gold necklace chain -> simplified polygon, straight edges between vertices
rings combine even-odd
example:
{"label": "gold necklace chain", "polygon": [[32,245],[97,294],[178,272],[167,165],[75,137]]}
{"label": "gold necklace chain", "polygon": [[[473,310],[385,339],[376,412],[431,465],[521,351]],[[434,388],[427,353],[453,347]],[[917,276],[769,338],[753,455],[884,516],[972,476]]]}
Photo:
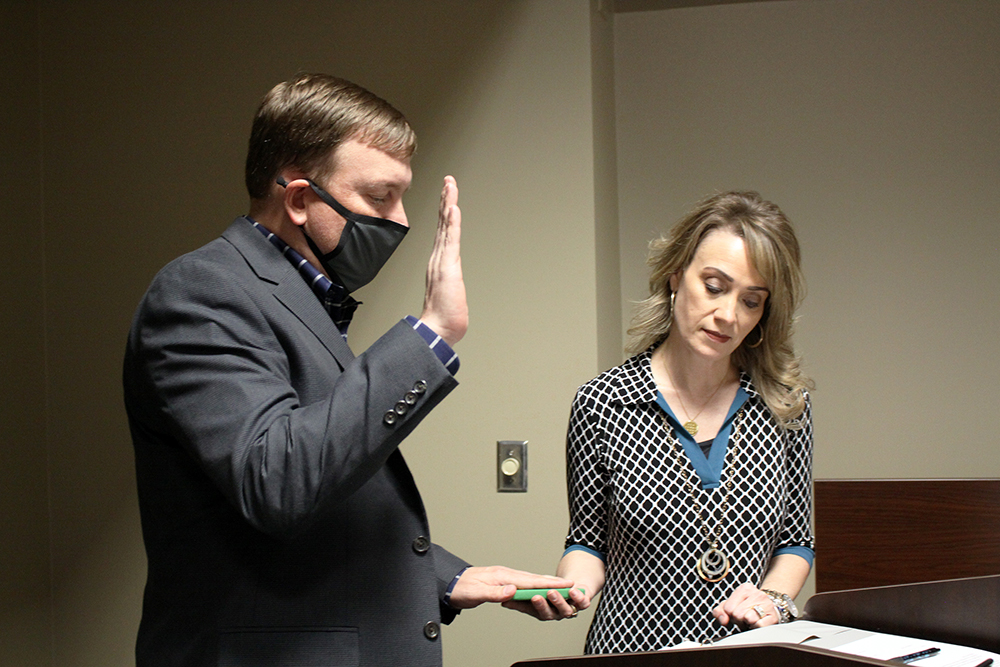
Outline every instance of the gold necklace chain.
{"label": "gold necklace chain", "polygon": [[692,498],[701,526],[701,531],[705,539],[709,544],[709,549],[697,560],[696,569],[700,577],[711,583],[719,582],[729,572],[729,559],[718,547],[719,540],[724,529],[729,507],[729,500],[736,472],[735,453],[740,441],[742,420],[745,412],[741,409],[733,425],[733,441],[727,452],[726,459],[723,466],[723,474],[729,467],[729,473],[724,487],[725,491],[714,536],[708,527],[704,509],[697,496],[697,490],[694,478],[698,473],[691,474],[684,467],[680,452],[678,440],[674,434],[665,413],[662,420],[671,444],[671,451],[675,454],[674,462],[679,474],[685,481]]}
{"label": "gold necklace chain", "polygon": [[722,380],[709,398],[702,406],[697,413],[692,418],[683,401],[680,388],[673,379],[666,359],[664,359],[663,364],[665,370],[671,382],[672,387],[688,420],[682,425],[692,436],[696,435],[699,429],[696,419],[712,401],[725,382],[728,376],[728,372],[724,374]]}

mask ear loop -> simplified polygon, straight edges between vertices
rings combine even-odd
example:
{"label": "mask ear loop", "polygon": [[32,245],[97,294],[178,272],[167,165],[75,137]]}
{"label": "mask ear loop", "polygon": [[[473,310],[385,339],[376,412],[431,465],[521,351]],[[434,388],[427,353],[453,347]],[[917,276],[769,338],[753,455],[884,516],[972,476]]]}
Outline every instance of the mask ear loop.
{"label": "mask ear loop", "polygon": [[[334,258],[342,252],[350,235],[351,231],[355,224],[355,214],[348,210],[324,190],[317,185],[311,179],[305,178],[306,181],[321,200],[336,211],[345,221],[345,225],[341,233],[337,247],[327,253],[322,252],[304,229],[302,231],[311,250],[320,259],[327,262]],[[276,183],[282,187],[287,188],[289,182],[282,176],[276,177]]]}

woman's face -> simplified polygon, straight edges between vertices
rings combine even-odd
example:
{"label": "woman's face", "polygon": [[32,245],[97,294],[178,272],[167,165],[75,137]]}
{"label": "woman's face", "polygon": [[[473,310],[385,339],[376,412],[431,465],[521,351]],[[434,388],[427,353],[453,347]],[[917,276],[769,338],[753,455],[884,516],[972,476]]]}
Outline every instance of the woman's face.
{"label": "woman's face", "polygon": [[769,292],[767,285],[750,262],[743,239],[729,231],[716,229],[712,231],[701,241],[689,266],[671,277],[670,282],[671,289],[676,292],[671,338],[678,336],[681,342],[697,354],[710,359],[728,358],[760,321]]}

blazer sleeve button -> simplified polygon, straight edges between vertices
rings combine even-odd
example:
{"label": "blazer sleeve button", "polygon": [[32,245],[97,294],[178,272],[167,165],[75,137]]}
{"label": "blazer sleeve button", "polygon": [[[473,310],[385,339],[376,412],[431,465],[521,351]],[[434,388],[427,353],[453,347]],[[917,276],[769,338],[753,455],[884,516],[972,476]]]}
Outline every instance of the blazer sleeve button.
{"label": "blazer sleeve button", "polygon": [[439,637],[440,631],[439,625],[436,622],[430,621],[425,624],[423,631],[427,638],[431,640],[435,640]]}
{"label": "blazer sleeve button", "polygon": [[410,391],[405,393],[403,399],[405,403],[412,406],[417,402],[418,396],[415,391]]}
{"label": "blazer sleeve button", "polygon": [[394,410],[390,410],[385,413],[383,419],[384,423],[388,425],[392,425],[396,423],[398,416]]}
{"label": "blazer sleeve button", "polygon": [[413,387],[413,392],[419,396],[425,393],[427,389],[427,385],[426,381],[420,380],[415,383]]}
{"label": "blazer sleeve button", "polygon": [[404,415],[408,412],[409,406],[405,402],[401,400],[396,403],[394,407],[394,412],[400,416]]}

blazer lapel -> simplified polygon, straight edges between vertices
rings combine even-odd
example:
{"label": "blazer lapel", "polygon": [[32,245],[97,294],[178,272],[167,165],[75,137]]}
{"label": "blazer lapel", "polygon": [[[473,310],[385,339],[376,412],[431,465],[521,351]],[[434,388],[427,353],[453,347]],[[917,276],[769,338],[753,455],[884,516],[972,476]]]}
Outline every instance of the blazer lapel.
{"label": "blazer lapel", "polygon": [[326,310],[298,272],[289,264],[290,271],[274,289],[274,296],[279,301],[308,328],[331,353],[337,360],[342,369],[356,358]]}
{"label": "blazer lapel", "polygon": [[319,300],[296,269],[244,216],[234,221],[222,236],[236,248],[261,280],[272,285],[274,297],[310,330],[335,358],[342,369],[356,358]]}

